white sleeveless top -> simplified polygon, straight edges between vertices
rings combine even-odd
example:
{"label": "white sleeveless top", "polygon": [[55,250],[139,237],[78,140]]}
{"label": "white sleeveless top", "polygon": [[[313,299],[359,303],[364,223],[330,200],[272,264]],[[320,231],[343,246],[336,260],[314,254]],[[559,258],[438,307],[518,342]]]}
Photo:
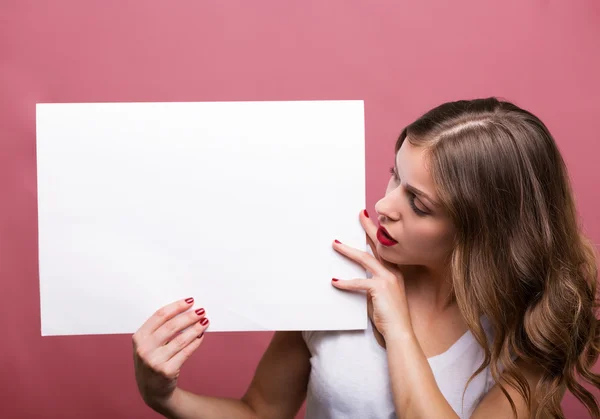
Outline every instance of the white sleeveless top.
{"label": "white sleeveless top", "polygon": [[[370,322],[367,329],[358,331],[309,331],[301,332],[310,352],[311,371],[308,385],[306,419],[389,419],[396,418],[389,377],[386,351],[377,343]],[[469,330],[445,352],[428,359],[439,388],[446,399],[460,418],[469,418],[482,398],[495,383],[488,367],[472,380],[463,396],[466,383],[479,366],[483,360],[483,350]],[[491,337],[489,323],[482,318],[482,324],[491,343]]]}

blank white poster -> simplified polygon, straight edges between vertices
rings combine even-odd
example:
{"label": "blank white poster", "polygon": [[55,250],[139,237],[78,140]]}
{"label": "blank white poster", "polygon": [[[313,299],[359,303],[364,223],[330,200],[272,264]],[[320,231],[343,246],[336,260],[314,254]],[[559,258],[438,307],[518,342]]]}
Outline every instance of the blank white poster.
{"label": "blank white poster", "polygon": [[42,335],[64,335],[132,333],[160,307],[178,299],[195,297],[194,309],[204,307],[211,324],[208,331],[321,330],[366,329],[367,322],[365,294],[343,292],[331,286],[331,278],[365,278],[365,270],[335,252],[330,245],[336,239],[365,251],[366,238],[357,217],[365,205],[365,162],[363,101],[293,101],[281,102],[141,103],[94,103],[38,104],[36,109],[40,295]]}

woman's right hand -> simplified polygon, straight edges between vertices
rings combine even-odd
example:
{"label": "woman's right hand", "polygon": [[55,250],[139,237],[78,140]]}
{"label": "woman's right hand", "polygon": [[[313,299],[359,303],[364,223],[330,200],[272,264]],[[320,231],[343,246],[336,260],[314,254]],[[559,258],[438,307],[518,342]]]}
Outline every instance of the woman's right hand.
{"label": "woman's right hand", "polygon": [[150,407],[157,408],[167,404],[176,388],[178,379],[182,365],[201,344],[204,339],[204,332],[208,326],[208,320],[205,316],[204,308],[184,313],[193,303],[193,299],[189,298],[168,305],[161,308],[144,323],[133,335],[134,366],[136,379],[139,390],[144,400]]}

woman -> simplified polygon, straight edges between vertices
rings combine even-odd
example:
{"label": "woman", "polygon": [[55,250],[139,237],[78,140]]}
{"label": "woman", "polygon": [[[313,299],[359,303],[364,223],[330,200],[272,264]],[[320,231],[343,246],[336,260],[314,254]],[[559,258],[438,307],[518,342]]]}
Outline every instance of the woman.
{"label": "woman", "polygon": [[380,228],[363,211],[360,215],[373,255],[332,240],[333,249],[364,266],[372,275],[371,279],[332,279],[332,285],[345,292],[366,290],[369,298],[369,315],[372,323],[366,331],[336,332],[276,332],[258,367],[248,391],[240,401],[195,395],[176,387],[181,364],[202,344],[208,323],[203,310],[185,313],[193,300],[175,302],[159,310],[133,336],[137,382],[146,404],[170,418],[292,418],[307,396],[307,418],[448,418],[563,417],[560,402],[567,389],[583,402],[593,418],[600,418],[600,410],[592,394],[576,381],[577,375],[600,389],[600,377],[590,372],[600,349],[600,326],[595,317],[597,267],[593,245],[580,233],[566,168],[552,136],[538,118],[515,105],[492,98],[448,103],[435,108],[404,129],[397,142],[395,162],[385,196],[376,205]]}

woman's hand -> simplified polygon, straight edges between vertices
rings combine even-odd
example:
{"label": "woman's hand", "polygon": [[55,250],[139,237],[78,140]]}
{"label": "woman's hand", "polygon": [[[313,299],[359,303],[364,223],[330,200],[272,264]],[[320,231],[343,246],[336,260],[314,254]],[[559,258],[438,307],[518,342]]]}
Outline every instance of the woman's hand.
{"label": "woman's hand", "polygon": [[334,278],[332,284],[339,289],[351,291],[366,291],[369,305],[369,315],[378,330],[386,340],[393,334],[401,334],[412,333],[412,327],[405,293],[404,282],[402,275],[395,265],[381,259],[377,253],[375,244],[377,227],[367,216],[366,211],[361,211],[360,221],[367,235],[367,239],[373,255],[335,241],[333,246],[336,251],[361,265],[373,275],[371,279],[359,279],[339,280]]}
{"label": "woman's hand", "polygon": [[183,364],[202,343],[204,332],[208,326],[208,320],[205,316],[204,309],[199,309],[185,313],[191,306],[193,302],[192,298],[172,303],[163,307],[148,319],[133,336],[133,343],[135,374],[139,390],[145,402],[151,407],[163,406],[168,402],[177,386],[177,381]]}

